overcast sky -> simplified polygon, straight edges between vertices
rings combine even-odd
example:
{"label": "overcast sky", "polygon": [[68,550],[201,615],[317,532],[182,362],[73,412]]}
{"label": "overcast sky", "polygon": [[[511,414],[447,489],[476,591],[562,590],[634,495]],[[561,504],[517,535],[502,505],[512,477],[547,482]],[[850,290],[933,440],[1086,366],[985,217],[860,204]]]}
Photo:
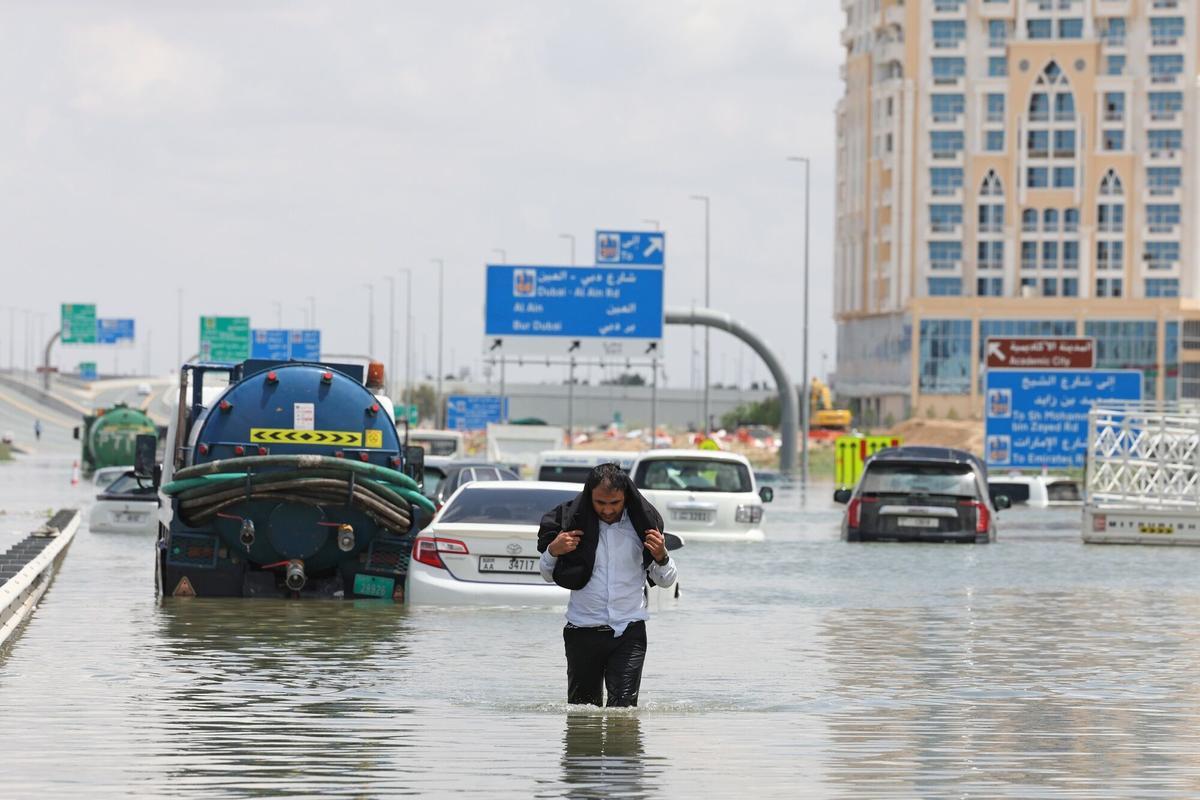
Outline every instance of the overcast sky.
{"label": "overcast sky", "polygon": [[[703,299],[703,206],[688,195],[711,195],[712,305],[741,319],[767,340],[800,380],[804,166],[784,160],[791,154],[813,158],[811,365],[819,372],[825,352],[833,369],[832,264],[834,138],[842,16],[834,0],[733,0],[713,2],[59,2],[29,0],[0,9],[0,207],[1,305],[42,312],[45,337],[55,329],[61,302],[96,302],[100,317],[136,317],[141,341],[119,355],[121,370],[144,366],[146,332],[155,373],[176,367],[176,291],[184,288],[184,357],[197,350],[198,315],[250,315],[254,327],[274,327],[279,301],[285,327],[300,327],[311,294],[327,352],[363,352],[367,342],[367,281],[376,284],[376,352],[386,356],[388,273],[413,267],[417,369],[436,358],[436,270],[429,259],[440,256],[447,267],[445,366],[481,371],[484,265],[503,247],[510,263],[565,264],[570,254],[563,232],[576,236],[578,264],[592,263],[595,228],[644,228],[643,218],[659,219],[667,232],[666,305],[682,307]],[[735,339],[713,332],[713,380],[762,378],[767,372]],[[668,385],[690,385],[690,329],[671,326],[665,339]],[[95,356],[95,350],[59,347],[54,361],[65,369]],[[525,370],[525,380],[559,380],[563,370]],[[17,312],[16,355],[21,366],[23,315]],[[114,364],[108,350],[97,359],[103,372]],[[8,339],[8,314],[0,317],[0,338]]]}

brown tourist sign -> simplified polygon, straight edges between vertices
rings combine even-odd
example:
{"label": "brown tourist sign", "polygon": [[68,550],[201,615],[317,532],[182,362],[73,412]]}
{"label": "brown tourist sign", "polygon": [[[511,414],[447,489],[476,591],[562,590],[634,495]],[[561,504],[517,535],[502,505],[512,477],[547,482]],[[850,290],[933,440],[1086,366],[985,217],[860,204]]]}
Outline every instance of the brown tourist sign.
{"label": "brown tourist sign", "polygon": [[985,364],[987,368],[1012,369],[1093,369],[1095,365],[1095,342],[1094,338],[1050,337],[996,337],[987,339],[985,351]]}

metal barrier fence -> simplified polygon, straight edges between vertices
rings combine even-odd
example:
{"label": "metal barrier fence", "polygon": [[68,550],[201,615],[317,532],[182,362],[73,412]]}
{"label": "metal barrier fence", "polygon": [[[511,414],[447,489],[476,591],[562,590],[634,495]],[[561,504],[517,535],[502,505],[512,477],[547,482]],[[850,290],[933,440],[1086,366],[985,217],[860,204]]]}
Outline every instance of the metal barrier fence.
{"label": "metal barrier fence", "polygon": [[1088,446],[1085,486],[1090,507],[1126,507],[1169,510],[1200,509],[1200,403],[1109,403],[1093,405],[1088,417]]}
{"label": "metal barrier fence", "polygon": [[32,612],[53,577],[54,571],[72,540],[80,524],[80,513],[74,509],[59,510],[41,529],[31,534],[0,557],[0,646],[12,635]]}

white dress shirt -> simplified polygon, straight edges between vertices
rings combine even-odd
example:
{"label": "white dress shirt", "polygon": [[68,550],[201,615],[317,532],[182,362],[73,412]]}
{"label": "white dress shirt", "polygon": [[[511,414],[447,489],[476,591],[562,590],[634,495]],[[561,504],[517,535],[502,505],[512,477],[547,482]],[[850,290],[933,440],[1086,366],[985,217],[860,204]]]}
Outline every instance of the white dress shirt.
{"label": "white dress shirt", "polygon": [[[644,545],[626,513],[616,523],[610,524],[600,521],[594,568],[587,584],[582,588],[571,592],[566,614],[568,623],[581,627],[612,626],[615,636],[621,636],[630,622],[649,619],[644,586],[647,572],[657,586],[666,587],[674,583],[677,575],[674,561],[669,556],[665,565],[652,561],[648,569],[642,569]],[[546,582],[553,582],[553,574],[557,559],[548,549],[541,554],[540,573]]]}

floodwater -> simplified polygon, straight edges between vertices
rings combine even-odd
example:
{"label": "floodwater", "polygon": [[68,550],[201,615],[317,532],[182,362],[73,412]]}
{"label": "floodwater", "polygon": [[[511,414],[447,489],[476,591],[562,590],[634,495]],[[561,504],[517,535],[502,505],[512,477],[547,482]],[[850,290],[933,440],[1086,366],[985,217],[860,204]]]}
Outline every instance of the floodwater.
{"label": "floodwater", "polygon": [[[151,538],[80,533],[30,625],[0,653],[0,785],[5,796],[355,796],[462,794],[489,797],[1195,797],[1200,787],[1200,549],[1085,546],[1079,541],[1078,511],[1004,511],[999,541],[990,545],[845,544],[836,536],[840,515],[823,488],[803,506],[797,493],[779,493],[764,544],[694,544],[677,553],[684,588],[678,602],[652,616],[641,709],[613,711],[567,710],[560,611],[520,609],[408,609],[385,602],[155,601]],[[6,530],[28,504],[16,490],[49,471],[60,478],[63,465],[30,459],[0,467]],[[63,490],[61,506],[87,496]]]}

